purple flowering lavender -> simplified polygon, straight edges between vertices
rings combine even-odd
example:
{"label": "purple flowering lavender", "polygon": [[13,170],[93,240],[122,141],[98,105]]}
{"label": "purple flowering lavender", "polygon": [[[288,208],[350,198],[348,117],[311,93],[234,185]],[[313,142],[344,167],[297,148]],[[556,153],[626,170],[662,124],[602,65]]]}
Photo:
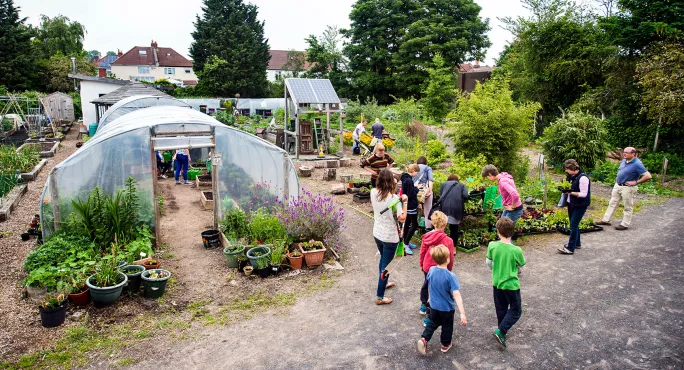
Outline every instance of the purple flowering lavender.
{"label": "purple flowering lavender", "polygon": [[332,197],[325,195],[315,195],[303,189],[302,194],[298,199],[293,197],[278,216],[280,220],[285,226],[289,237],[296,241],[302,241],[315,240],[322,241],[329,247],[334,245],[339,248],[338,242],[340,234],[344,227],[343,223],[344,219],[344,209],[336,205]]}

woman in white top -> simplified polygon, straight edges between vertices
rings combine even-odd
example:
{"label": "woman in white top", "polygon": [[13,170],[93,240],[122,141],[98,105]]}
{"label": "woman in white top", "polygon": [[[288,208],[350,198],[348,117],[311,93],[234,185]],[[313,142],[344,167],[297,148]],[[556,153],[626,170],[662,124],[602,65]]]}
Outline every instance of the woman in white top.
{"label": "woman in white top", "polygon": [[[381,213],[400,198],[395,194],[396,188],[396,184],[392,172],[388,170],[384,170],[379,173],[377,183],[377,187],[371,190],[370,196],[374,212],[374,216],[373,235],[380,255],[378,285],[376,297],[376,305],[392,304],[392,299],[384,296],[385,290],[396,285],[394,282],[388,283],[388,280],[382,280],[382,273],[389,264],[394,258],[399,241],[399,234],[394,216],[391,210],[381,214]],[[404,222],[406,217],[407,196],[402,194],[401,201],[401,206],[396,206],[396,217],[399,222]]]}
{"label": "woman in white top", "polygon": [[189,149],[177,149],[175,154],[174,159],[176,163],[175,170],[175,174],[174,172],[176,184],[180,184],[179,177],[181,169],[183,171],[184,185],[192,185],[192,183],[188,181],[188,171],[190,159]]}

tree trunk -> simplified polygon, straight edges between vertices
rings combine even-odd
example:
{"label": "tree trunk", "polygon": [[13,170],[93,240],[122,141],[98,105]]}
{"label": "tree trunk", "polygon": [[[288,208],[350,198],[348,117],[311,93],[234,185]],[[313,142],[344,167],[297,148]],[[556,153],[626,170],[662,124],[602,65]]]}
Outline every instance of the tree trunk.
{"label": "tree trunk", "polygon": [[655,140],[653,150],[653,152],[656,152],[659,138],[659,129],[661,125],[662,116],[659,117],[658,125],[656,131]]}

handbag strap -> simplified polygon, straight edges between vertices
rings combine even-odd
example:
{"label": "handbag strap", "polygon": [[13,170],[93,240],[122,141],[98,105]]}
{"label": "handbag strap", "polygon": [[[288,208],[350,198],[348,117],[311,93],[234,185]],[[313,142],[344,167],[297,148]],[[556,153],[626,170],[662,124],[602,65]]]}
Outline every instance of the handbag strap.
{"label": "handbag strap", "polygon": [[424,171],[418,179],[418,180],[415,181],[414,184],[416,186],[418,185],[427,171]]}
{"label": "handbag strap", "polygon": [[455,188],[458,183],[454,183],[445,193],[442,197],[441,195],[440,198],[438,202],[432,207],[435,208],[439,205],[441,205],[442,201],[450,192],[453,188]]}

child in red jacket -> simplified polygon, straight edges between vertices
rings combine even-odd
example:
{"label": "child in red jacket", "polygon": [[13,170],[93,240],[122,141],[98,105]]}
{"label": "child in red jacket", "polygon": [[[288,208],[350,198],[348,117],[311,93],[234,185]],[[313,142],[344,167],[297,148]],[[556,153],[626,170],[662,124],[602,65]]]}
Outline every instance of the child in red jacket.
{"label": "child in red jacket", "polygon": [[[440,245],[446,246],[449,251],[449,262],[446,268],[450,271],[452,270],[454,261],[454,246],[453,241],[444,231],[447,225],[448,219],[446,215],[442,212],[436,210],[431,217],[431,221],[435,230],[425,234],[422,238],[422,242],[420,252],[420,266],[426,277],[431,267],[439,265],[432,259],[430,251],[433,247]],[[429,294],[427,278],[422,285],[420,296],[421,302],[420,313],[426,316],[429,312]],[[425,317],[423,321],[424,327],[428,324],[429,318]]]}

